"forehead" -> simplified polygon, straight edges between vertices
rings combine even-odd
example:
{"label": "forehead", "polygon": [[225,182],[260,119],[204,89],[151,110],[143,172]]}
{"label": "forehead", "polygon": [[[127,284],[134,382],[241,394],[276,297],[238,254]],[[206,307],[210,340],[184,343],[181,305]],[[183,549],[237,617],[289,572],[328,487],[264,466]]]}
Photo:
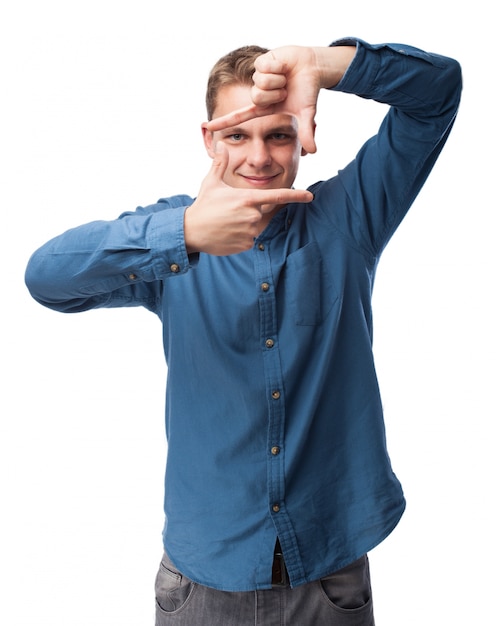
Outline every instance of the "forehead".
{"label": "forehead", "polygon": [[[251,90],[250,86],[237,84],[223,87],[218,91],[216,106],[214,112],[213,117],[221,117],[239,109],[244,108],[253,104],[251,98]],[[256,118],[240,124],[236,127],[248,128],[257,125],[264,128],[281,127],[283,126],[297,129],[297,121],[295,117],[288,113],[278,113]]]}

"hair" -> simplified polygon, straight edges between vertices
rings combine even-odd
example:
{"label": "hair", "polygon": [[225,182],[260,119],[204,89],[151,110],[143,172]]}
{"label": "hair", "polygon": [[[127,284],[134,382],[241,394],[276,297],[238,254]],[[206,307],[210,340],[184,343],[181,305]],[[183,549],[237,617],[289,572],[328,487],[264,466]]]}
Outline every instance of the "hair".
{"label": "hair", "polygon": [[254,64],[257,57],[269,50],[259,46],[251,45],[247,45],[239,48],[230,52],[219,59],[215,64],[210,72],[207,85],[206,100],[206,104],[208,120],[211,120],[217,104],[218,93],[224,87],[232,85],[246,85],[250,86],[254,83],[252,79],[255,69]]}

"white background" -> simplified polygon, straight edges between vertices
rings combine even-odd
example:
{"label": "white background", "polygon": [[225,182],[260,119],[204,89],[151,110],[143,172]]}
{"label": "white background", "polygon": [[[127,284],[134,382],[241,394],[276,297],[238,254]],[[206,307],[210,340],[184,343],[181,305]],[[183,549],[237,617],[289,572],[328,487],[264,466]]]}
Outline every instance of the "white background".
{"label": "white background", "polygon": [[[154,621],[153,581],[161,554],[162,492],[165,451],[163,419],[165,374],[159,320],[144,310],[99,311],[66,316],[43,309],[31,299],[22,280],[30,253],[47,239],[72,226],[95,219],[112,219],[122,212],[176,193],[195,194],[210,165],[201,141],[206,75],[219,56],[240,45],[325,45],[342,36],[354,35],[374,43],[389,41],[407,43],[458,58],[464,69],[465,88],[458,121],[431,177],[383,257],[375,292],[375,349],[384,402],[391,458],[406,492],[408,508],[396,531],[371,556],[377,626],[494,624],[494,438],[494,248],[491,217],[494,207],[494,55],[489,34],[489,4],[448,3],[357,0],[341,4],[312,0],[254,0],[244,3],[220,0],[198,4],[152,0],[19,0],[3,5],[0,17],[1,89],[1,176],[2,358],[0,444],[0,624],[7,626],[147,626]],[[376,128],[386,109],[341,93],[321,96],[317,121],[318,154],[303,158],[298,185],[303,187],[343,166]]]}

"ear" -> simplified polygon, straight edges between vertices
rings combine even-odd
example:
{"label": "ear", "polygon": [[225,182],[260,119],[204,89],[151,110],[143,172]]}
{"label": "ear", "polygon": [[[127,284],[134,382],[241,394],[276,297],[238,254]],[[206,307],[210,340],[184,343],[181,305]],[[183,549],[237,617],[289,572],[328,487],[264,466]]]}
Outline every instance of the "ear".
{"label": "ear", "polygon": [[205,127],[206,123],[203,123],[201,129],[202,127],[202,132],[204,144],[207,152],[212,160],[215,156],[215,151],[213,133],[214,132],[210,131]]}

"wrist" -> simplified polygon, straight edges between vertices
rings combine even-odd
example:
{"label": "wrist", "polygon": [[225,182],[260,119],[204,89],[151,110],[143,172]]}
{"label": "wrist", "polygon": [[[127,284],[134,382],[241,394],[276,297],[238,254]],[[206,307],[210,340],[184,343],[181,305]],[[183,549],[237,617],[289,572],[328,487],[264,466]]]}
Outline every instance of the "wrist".
{"label": "wrist", "polygon": [[188,255],[195,254],[200,252],[200,250],[194,236],[195,229],[191,222],[191,214],[190,210],[191,206],[187,206],[184,213],[183,230],[185,247]]}
{"label": "wrist", "polygon": [[352,45],[339,45],[341,46],[323,47],[314,48],[320,75],[320,88],[326,89],[330,89],[334,87],[340,82],[353,59],[356,52],[356,46]]}

